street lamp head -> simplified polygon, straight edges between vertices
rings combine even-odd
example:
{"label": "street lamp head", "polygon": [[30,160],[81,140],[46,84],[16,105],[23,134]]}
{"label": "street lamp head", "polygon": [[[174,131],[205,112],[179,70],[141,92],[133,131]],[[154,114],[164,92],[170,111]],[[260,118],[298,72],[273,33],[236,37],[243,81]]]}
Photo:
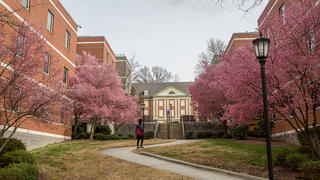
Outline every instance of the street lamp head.
{"label": "street lamp head", "polygon": [[142,108],[145,108],[145,104],[142,104]]}
{"label": "street lamp head", "polygon": [[265,60],[268,56],[269,52],[270,39],[266,38],[263,37],[261,31],[260,33],[260,37],[259,37],[254,40],[253,41],[254,48],[257,59],[261,60]]}
{"label": "street lamp head", "polygon": [[170,104],[170,107],[172,107],[172,104]]}

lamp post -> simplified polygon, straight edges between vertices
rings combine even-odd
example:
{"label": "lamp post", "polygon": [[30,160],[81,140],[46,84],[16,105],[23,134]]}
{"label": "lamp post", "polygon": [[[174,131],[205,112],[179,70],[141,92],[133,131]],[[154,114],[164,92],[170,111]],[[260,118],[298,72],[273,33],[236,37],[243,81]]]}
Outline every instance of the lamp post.
{"label": "lamp post", "polygon": [[268,56],[269,51],[270,39],[266,38],[263,37],[261,31],[260,33],[260,37],[253,40],[253,43],[256,56],[259,61],[261,69],[261,73],[262,87],[263,96],[264,114],[263,112],[265,126],[266,128],[266,132],[267,152],[268,165],[269,175],[269,179],[272,180],[274,179],[273,173],[272,160],[271,140],[270,131],[270,125],[268,113],[268,106],[267,93],[265,69],[265,63]]}
{"label": "lamp post", "polygon": [[144,121],[144,114],[145,104],[144,103],[142,105],[143,113],[142,113],[143,115],[142,119],[143,123],[143,128],[145,128]]}

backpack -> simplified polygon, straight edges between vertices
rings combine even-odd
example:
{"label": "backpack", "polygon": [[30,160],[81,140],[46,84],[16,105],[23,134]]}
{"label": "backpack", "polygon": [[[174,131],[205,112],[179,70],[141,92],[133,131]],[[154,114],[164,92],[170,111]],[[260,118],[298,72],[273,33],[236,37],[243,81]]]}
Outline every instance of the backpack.
{"label": "backpack", "polygon": [[137,127],[136,130],[136,136],[143,136],[143,133],[140,128]]}

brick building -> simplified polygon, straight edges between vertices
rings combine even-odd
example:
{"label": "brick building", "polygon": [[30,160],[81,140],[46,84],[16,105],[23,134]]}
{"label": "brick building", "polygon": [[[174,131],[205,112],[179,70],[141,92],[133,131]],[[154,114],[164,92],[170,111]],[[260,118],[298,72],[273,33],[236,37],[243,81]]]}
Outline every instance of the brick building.
{"label": "brick building", "polygon": [[131,71],[131,67],[127,57],[125,55],[121,54],[117,54],[116,57],[116,68],[118,75],[121,79],[121,81],[123,85],[124,91],[125,89],[126,94],[130,94],[131,90],[131,85],[132,87],[131,80],[132,82],[131,76],[132,78]]}
{"label": "brick building", "polygon": [[78,54],[82,54],[82,51],[85,51],[96,57],[100,62],[104,62],[111,65],[116,69],[116,57],[111,47],[104,36],[78,36],[77,39],[77,52]]}
{"label": "brick building", "polygon": [[167,123],[167,111],[170,110],[171,122],[180,122],[181,116],[186,115],[191,115],[191,116],[195,115],[195,111],[193,106],[191,103],[191,95],[189,91],[188,87],[191,82],[167,82],[163,83],[133,83],[132,85],[136,90],[136,94],[140,96],[144,104],[145,104],[144,115],[149,116],[156,120],[160,123]]}
{"label": "brick building", "polygon": [[241,32],[239,33],[233,33],[233,34],[226,48],[225,53],[231,52],[242,47],[247,47],[253,50],[252,47],[253,49],[252,41],[259,36],[259,33],[257,32]]}
{"label": "brick building", "polygon": [[[50,65],[45,73],[45,74],[50,75],[50,67],[58,68],[61,72],[57,77],[56,81],[63,81],[67,87],[69,75],[75,72],[76,45],[77,33],[77,25],[76,23],[58,0],[0,0],[0,12],[9,14],[9,19],[18,23],[27,20],[30,26],[35,29],[40,31],[43,36],[45,42],[46,56],[43,62],[48,61]],[[31,119],[27,119],[17,130],[14,137],[21,139],[26,144],[29,149],[50,143],[62,141],[66,139],[71,139],[72,124],[70,119],[58,118],[55,122],[42,122]],[[14,28],[9,25],[5,25],[5,29],[9,32],[11,31],[15,33]]]}

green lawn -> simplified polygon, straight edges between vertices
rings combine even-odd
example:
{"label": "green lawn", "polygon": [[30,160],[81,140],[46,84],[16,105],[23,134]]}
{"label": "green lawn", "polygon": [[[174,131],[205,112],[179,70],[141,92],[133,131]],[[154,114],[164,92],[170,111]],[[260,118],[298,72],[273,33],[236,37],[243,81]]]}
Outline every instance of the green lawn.
{"label": "green lawn", "polygon": [[[236,142],[229,139],[205,139],[198,142],[189,144],[178,145],[165,147],[166,148],[160,147],[148,148],[139,151],[143,151],[181,160],[194,163],[208,166],[218,168],[225,169],[238,172],[242,172],[258,176],[267,177],[267,164],[266,147],[261,145],[248,144]],[[274,159],[281,149],[286,147],[272,147],[273,159]],[[289,172],[283,172],[283,168],[281,173],[291,173]],[[277,174],[277,168],[276,171]]]}
{"label": "green lawn", "polygon": [[[117,180],[124,179],[143,179],[147,180],[152,179],[158,179],[162,180],[173,179],[192,179],[165,171],[154,169],[140,165],[121,160],[107,156],[102,155],[98,152],[103,149],[109,148],[129,146],[136,146],[136,140],[120,140],[100,141],[78,140],[76,141],[70,141],[62,143],[53,144],[31,151],[35,156],[37,160],[41,175],[41,179],[57,180],[64,179],[71,179],[69,180],[78,179],[92,180],[101,179],[113,179]],[[172,142],[175,140],[167,140],[153,139],[151,140],[146,140],[144,145]]]}

